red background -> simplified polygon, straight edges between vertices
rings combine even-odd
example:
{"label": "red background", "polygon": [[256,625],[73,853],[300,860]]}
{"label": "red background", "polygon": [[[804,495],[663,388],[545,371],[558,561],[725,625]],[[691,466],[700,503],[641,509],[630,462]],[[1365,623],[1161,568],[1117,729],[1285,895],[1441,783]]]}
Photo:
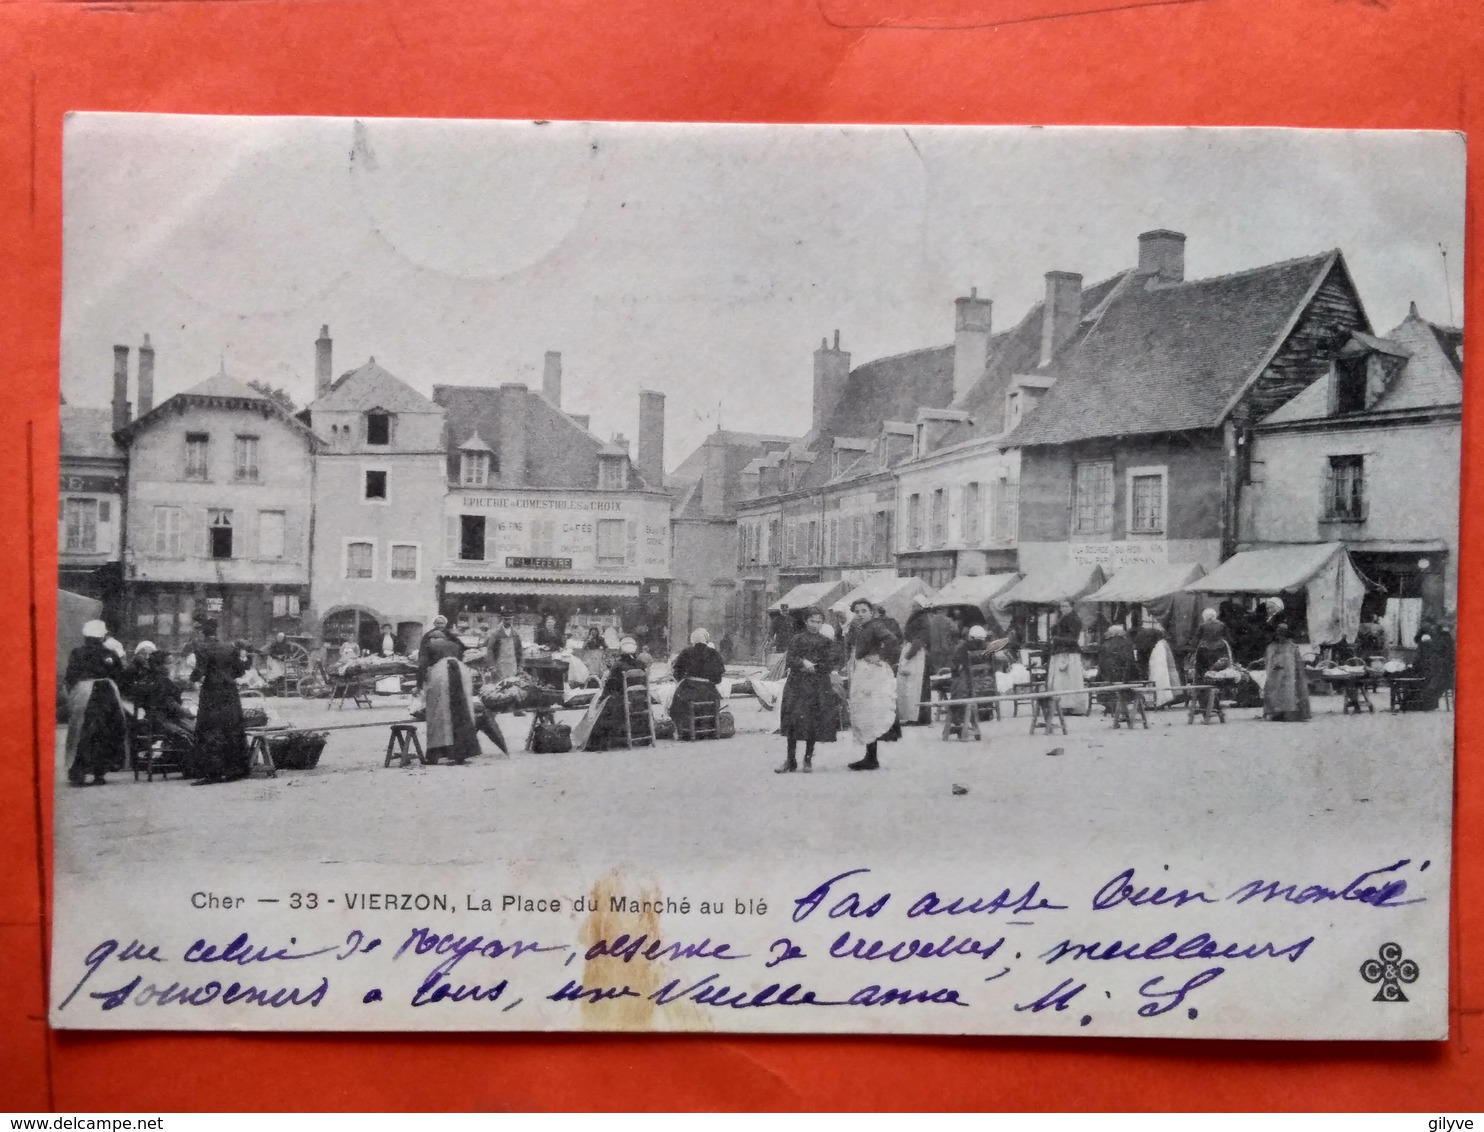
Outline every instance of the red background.
{"label": "red background", "polygon": [[[981,1039],[777,1039],[557,1036],[215,1036],[50,1034],[45,1025],[44,984],[51,773],[51,697],[31,690],[50,687],[60,254],[61,116],[79,109],[250,114],[690,120],[1172,124],[1484,129],[1484,9],[1458,0],[1162,0],[755,0],[683,5],[672,0],[551,0],[528,6],[459,0],[250,0],[74,3],[18,0],[0,7],[0,431],[0,735],[0,1108],[51,1110],[706,1108],[1484,1109],[1484,773],[1479,764],[1484,700],[1465,687],[1459,697],[1450,1041],[1420,1045]],[[1463,567],[1459,633],[1462,682],[1484,669],[1484,611],[1471,584],[1484,521],[1476,512],[1484,467],[1472,451],[1484,403],[1475,395],[1465,407]],[[1482,316],[1471,207],[1467,323]],[[1481,164],[1469,172],[1470,200],[1479,199]]]}

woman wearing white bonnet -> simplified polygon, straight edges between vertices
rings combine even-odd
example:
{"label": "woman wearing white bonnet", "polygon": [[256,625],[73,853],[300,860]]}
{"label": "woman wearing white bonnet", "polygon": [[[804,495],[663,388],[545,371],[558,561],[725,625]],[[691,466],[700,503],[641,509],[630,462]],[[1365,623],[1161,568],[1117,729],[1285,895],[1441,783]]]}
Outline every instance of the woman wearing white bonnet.
{"label": "woman wearing white bonnet", "polygon": [[106,645],[107,627],[102,620],[90,620],[82,627],[83,642],[70,653],[64,677],[68,698],[68,726],[65,747],[65,764],[69,784],[77,786],[105,784],[105,773],[111,770],[122,770],[127,762],[128,748],[127,725],[116,682],[123,668],[120,657]]}
{"label": "woman wearing white bonnet", "polygon": [[712,645],[709,630],[699,626],[690,635],[690,645],[677,655],[673,664],[673,674],[678,684],[669,709],[681,739],[716,738],[715,727],[701,729],[693,726],[693,712],[711,713],[720,709],[721,703],[719,684],[725,676],[725,666],[720,654]]}
{"label": "woman wearing white bonnet", "polygon": [[[621,745],[626,741],[624,695],[631,673],[646,674],[646,665],[639,655],[637,639],[626,635],[619,643],[619,654],[606,674],[600,696],[602,705],[583,748],[590,751]],[[632,721],[636,739],[641,733],[646,737],[651,737],[650,716],[646,710],[641,719]]]}

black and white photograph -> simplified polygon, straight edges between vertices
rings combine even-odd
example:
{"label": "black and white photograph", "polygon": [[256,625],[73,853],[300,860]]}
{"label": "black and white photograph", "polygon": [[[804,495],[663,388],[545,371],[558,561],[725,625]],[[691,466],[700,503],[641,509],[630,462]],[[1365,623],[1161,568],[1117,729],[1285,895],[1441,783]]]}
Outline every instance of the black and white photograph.
{"label": "black and white photograph", "polygon": [[75,114],[64,132],[51,1025],[77,1029],[738,1031],[1371,1040],[1446,1038],[1463,347],[1464,140],[1456,133],[1242,129],[728,125]]}

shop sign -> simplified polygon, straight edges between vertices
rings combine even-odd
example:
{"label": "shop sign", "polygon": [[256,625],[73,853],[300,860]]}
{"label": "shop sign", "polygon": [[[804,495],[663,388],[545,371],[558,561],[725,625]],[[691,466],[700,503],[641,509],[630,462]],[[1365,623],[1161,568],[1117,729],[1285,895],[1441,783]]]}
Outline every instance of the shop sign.
{"label": "shop sign", "polygon": [[1135,566],[1162,565],[1168,563],[1168,543],[1164,540],[1116,541],[1093,543],[1071,543],[1069,549],[1069,563],[1080,566],[1100,566],[1109,573]]}
{"label": "shop sign", "polygon": [[123,477],[113,476],[62,474],[60,478],[60,491],[66,493],[122,494],[124,489]]}
{"label": "shop sign", "polygon": [[505,560],[506,568],[533,569],[571,570],[573,566],[573,560],[569,558],[545,557],[529,557],[507,556]]}

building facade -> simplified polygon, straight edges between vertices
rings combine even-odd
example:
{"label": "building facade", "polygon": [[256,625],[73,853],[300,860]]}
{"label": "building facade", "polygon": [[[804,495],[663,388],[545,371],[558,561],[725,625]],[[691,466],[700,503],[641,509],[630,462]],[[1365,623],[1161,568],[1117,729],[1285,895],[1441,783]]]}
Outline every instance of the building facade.
{"label": "building facade", "polygon": [[569,635],[610,627],[637,635],[656,651],[668,648],[671,573],[670,514],[673,499],[662,489],[663,395],[640,393],[640,454],[636,463],[623,436],[604,443],[587,429],[587,419],[561,410],[560,357],[549,353],[541,394],[517,383],[491,387],[435,386],[433,400],[444,412],[443,439],[446,489],[441,510],[442,538],[435,574],[439,610],[456,622],[477,628],[508,610],[527,639],[544,617],[552,614]]}
{"label": "building facade", "polygon": [[[1075,287],[1067,283],[1068,304],[1080,314],[1058,335],[1054,313],[1045,314],[1048,338],[1060,339],[1039,370],[1046,382],[1035,407],[1006,434],[1005,446],[1021,448],[1018,537],[1019,567],[1024,574],[1051,573],[1072,564],[1101,567],[1110,577],[1125,569],[1167,563],[1214,567],[1236,549],[1238,496],[1250,478],[1253,425],[1329,372],[1342,345],[1370,326],[1339,251],[1204,280],[1184,280],[1184,235],[1157,230],[1140,236],[1138,266],[1116,278],[1094,305],[1075,300]],[[1056,301],[1052,277],[1048,276],[1048,307]]]}
{"label": "building facade", "polygon": [[384,633],[390,630],[399,651],[411,654],[437,610],[436,569],[442,560],[443,506],[447,490],[444,414],[438,406],[377,364],[374,358],[330,383],[330,341],[326,327],[317,346],[317,397],[300,416],[324,442],[316,458],[314,511],[315,531],[311,582],[312,616],[324,641],[334,644],[347,640],[379,652]]}
{"label": "building facade", "polygon": [[128,636],[135,640],[148,637],[164,648],[178,648],[195,636],[199,618],[217,619],[221,636],[260,644],[276,631],[301,632],[309,592],[315,438],[309,428],[250,387],[220,373],[130,420],[115,434],[129,453],[124,556],[129,608]]}
{"label": "building facade", "polygon": [[677,649],[698,626],[708,628],[718,646],[728,641],[735,656],[746,591],[740,579],[750,554],[755,559],[761,549],[752,536],[758,524],[751,525],[745,538],[740,536],[736,516],[737,503],[746,495],[755,495],[756,472],[753,465],[768,455],[785,450],[796,438],[717,429],[665,479],[673,501],[671,514],[672,580],[670,595],[670,639]]}
{"label": "building facade", "polygon": [[1381,340],[1357,333],[1339,352],[1327,374],[1253,428],[1251,470],[1240,509],[1242,550],[1284,543],[1343,542],[1367,587],[1364,612],[1382,615],[1393,645],[1410,647],[1420,620],[1451,617],[1456,608],[1462,382],[1462,331],[1423,319],[1414,308],[1405,320]]}
{"label": "building facade", "polygon": [[123,537],[128,463],[126,452],[114,439],[111,410],[62,404],[60,411],[60,468],[58,530],[58,588],[103,601],[103,617],[116,632],[121,630],[124,611]]}

